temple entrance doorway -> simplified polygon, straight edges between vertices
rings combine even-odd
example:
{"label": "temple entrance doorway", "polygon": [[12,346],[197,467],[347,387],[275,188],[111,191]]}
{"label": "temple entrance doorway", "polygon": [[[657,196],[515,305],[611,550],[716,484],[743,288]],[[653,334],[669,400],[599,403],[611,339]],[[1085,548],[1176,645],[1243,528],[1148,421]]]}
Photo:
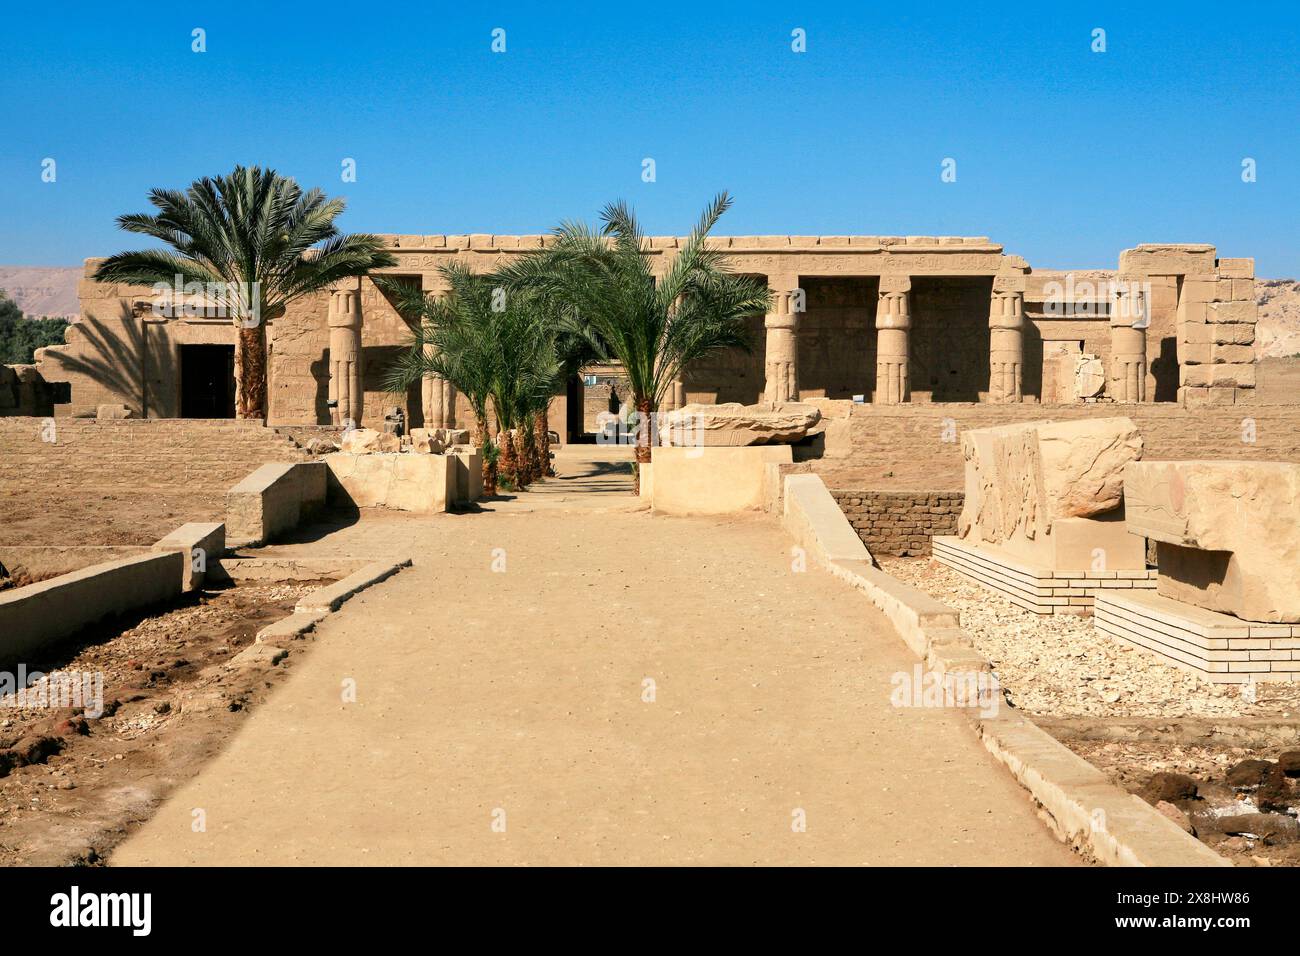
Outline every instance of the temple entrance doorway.
{"label": "temple entrance doorway", "polygon": [[216,419],[235,417],[234,363],[235,346],[231,345],[181,345],[180,350],[180,418]]}

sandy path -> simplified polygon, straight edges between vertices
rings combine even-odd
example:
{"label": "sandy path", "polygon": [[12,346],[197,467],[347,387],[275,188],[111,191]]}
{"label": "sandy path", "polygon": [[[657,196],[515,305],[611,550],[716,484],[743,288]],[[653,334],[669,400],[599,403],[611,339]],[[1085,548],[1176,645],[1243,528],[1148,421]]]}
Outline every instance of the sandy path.
{"label": "sandy path", "polygon": [[[426,517],[374,514],[317,542],[280,550],[380,554],[409,549],[416,566],[354,599],[326,623],[289,678],[218,757],[115,851],[114,864],[1067,864],[1077,861],[1037,820],[1027,796],[985,752],[954,713],[889,706],[890,676],[915,662],[864,598],[822,572],[792,573],[788,539],[767,519],[674,519],[591,507],[625,499],[598,493],[612,478],[585,480],[582,495],[561,481],[480,515]],[[358,700],[343,704],[340,686],[355,678]],[[207,832],[192,832],[192,809],[205,810]],[[806,813],[807,832],[791,829],[794,810]],[[642,702],[644,679],[655,681],[655,702]],[[504,549],[506,571],[491,570],[495,549]],[[492,829],[497,810],[504,810],[505,833]]]}

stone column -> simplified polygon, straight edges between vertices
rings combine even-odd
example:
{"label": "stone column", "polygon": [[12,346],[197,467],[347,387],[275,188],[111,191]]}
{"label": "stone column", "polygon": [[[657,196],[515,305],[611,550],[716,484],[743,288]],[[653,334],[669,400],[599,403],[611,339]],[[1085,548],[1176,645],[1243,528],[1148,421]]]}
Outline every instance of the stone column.
{"label": "stone column", "polygon": [[1106,393],[1117,403],[1137,403],[1146,401],[1147,352],[1146,337],[1148,304],[1144,296],[1141,278],[1120,277],[1111,297],[1111,351]]}
{"label": "stone column", "polygon": [[[456,391],[449,383],[440,377],[432,374],[426,374],[421,381],[421,401],[425,428],[455,428]],[[445,286],[437,280],[425,275],[422,281],[422,287],[425,294],[436,298],[446,294]],[[427,356],[433,354],[433,344],[425,343],[424,350]]]}
{"label": "stone column", "polygon": [[682,408],[686,403],[684,379],[676,378],[671,384],[660,407],[660,411],[667,412]]}
{"label": "stone column", "polygon": [[335,402],[331,417],[333,425],[344,425],[349,422],[360,428],[363,411],[362,355],[361,338],[362,318],[360,290],[331,291],[327,319],[330,337],[329,346],[329,398]]}
{"label": "stone column", "polygon": [[911,284],[909,276],[881,276],[876,320],[877,338],[877,355],[875,404],[900,404],[908,401],[910,388],[909,377],[909,331],[911,323],[909,301]]}
{"label": "stone column", "polygon": [[990,332],[990,376],[988,398],[991,403],[1018,403],[1022,401],[1024,349],[1023,344],[1024,317],[1023,306],[1025,280],[1021,277],[1009,278],[995,277],[990,304],[989,326]]}
{"label": "stone column", "polygon": [[765,316],[766,341],[764,402],[778,403],[799,401],[797,365],[798,360],[797,329],[798,314],[796,300],[798,277],[789,275],[772,275],[768,279],[772,294],[771,311]]}

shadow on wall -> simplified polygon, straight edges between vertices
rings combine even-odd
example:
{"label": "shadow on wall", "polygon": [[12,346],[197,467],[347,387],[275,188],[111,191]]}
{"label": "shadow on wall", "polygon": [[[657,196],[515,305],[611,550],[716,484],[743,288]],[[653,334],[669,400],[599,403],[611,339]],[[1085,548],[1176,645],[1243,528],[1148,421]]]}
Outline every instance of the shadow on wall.
{"label": "shadow on wall", "polygon": [[[94,316],[89,314],[69,327],[65,335],[66,346],[52,346],[38,358],[43,373],[50,382],[66,381],[65,375],[83,376],[141,416],[169,417],[177,414],[175,395],[165,390],[164,383],[174,383],[179,379],[175,355],[168,338],[162,334],[149,335],[146,321],[133,315],[123,302],[117,323],[122,331],[118,333]],[[78,388],[73,395],[73,400],[85,392]],[[102,399],[81,404],[103,404]]]}

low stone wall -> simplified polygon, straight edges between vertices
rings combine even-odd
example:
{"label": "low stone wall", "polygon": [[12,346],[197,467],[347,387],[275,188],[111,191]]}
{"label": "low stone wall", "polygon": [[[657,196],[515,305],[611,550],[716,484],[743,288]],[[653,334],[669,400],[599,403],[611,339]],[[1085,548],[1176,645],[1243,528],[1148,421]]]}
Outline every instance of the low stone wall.
{"label": "low stone wall", "polygon": [[288,464],[268,464],[258,468],[227,493],[226,533],[233,546],[258,546],[266,543],[279,534],[294,527],[326,505],[327,468],[323,461]]}
{"label": "low stone wall", "polygon": [[872,553],[902,556],[913,556],[930,554],[932,536],[956,534],[957,520],[963,505],[964,493],[956,491],[908,491],[836,490],[829,492],[863,542]]}
{"label": "low stone wall", "polygon": [[225,489],[264,462],[303,460],[307,456],[286,437],[254,421],[174,419],[170,420],[106,420],[63,418],[0,417],[0,487],[13,488],[35,485],[52,490],[72,492],[98,488],[177,489]]}
{"label": "low stone wall", "polygon": [[0,666],[28,662],[45,648],[104,618],[173,598],[181,593],[184,558],[180,551],[168,550],[96,565],[38,583],[0,593]]}

